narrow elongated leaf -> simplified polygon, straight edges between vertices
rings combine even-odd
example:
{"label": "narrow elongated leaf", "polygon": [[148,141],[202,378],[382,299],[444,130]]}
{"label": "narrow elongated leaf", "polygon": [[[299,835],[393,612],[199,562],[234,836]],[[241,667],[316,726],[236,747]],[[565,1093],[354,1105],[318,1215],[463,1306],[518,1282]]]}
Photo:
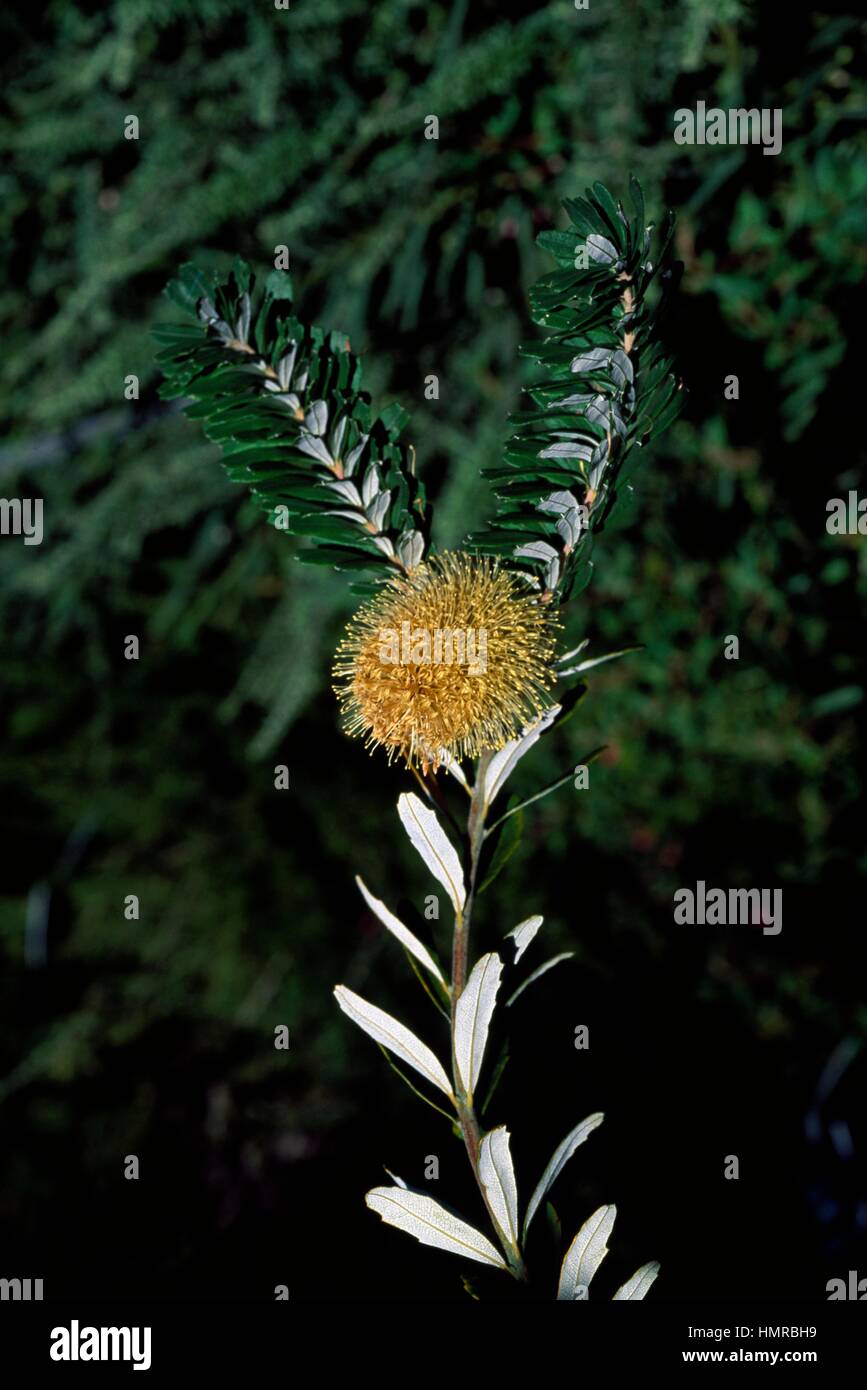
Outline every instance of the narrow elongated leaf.
{"label": "narrow elongated leaf", "polygon": [[658,1275],[660,1267],[659,1262],[649,1262],[638,1269],[615,1293],[612,1301],[638,1301],[643,1300]]}
{"label": "narrow elongated leaf", "polygon": [[447,891],[457,914],[462,911],[466,897],[464,878],[457,852],[443,831],[434,812],[425,806],[414,793],[403,793],[398,800],[398,813],[411,842],[433,875]]}
{"label": "narrow elongated leaf", "polygon": [[518,1201],[516,1180],[510,1150],[510,1136],[505,1126],[500,1126],[482,1137],[479,1154],[479,1176],[486,1193],[492,1214],[507,1243],[517,1250],[518,1246]]}
{"label": "narrow elongated leaf", "polygon": [[368,1207],[379,1214],[385,1222],[413,1236],[423,1244],[439,1248],[478,1262],[505,1269],[506,1263],[491,1242],[480,1232],[450,1212],[429,1196],[397,1187],[377,1187],[367,1193],[365,1200]]}
{"label": "narrow elongated leaf", "polygon": [[481,958],[475,965],[455,1007],[454,1048],[458,1075],[470,1100],[481,1072],[484,1053],[502,970],[502,963],[497,953],[489,953]]}
{"label": "narrow elongated leaf", "polygon": [[565,960],[572,958],[575,953],[570,951],[559,954],[540,965],[512,994],[506,1002],[506,1007],[510,1007],[524,991],[528,987],[555,966]]}
{"label": "narrow elongated leaf", "polygon": [[486,806],[491,804],[520,760],[534,745],[555,720],[561,709],[561,705],[555,705],[534,722],[526,727],[518,738],[510,741],[493,756],[487,768],[484,781],[484,794]]}
{"label": "narrow elongated leaf", "polygon": [[562,1264],[557,1297],[558,1301],[574,1301],[589,1285],[595,1273],[608,1251],[607,1243],[616,1217],[616,1206],[608,1205],[599,1208],[581,1227],[568,1250]]}
{"label": "narrow elongated leaf", "polygon": [[515,941],[515,964],[519,961],[541,927],[544,919],[541,915],[535,915],[526,919],[506,935]]}
{"label": "narrow elongated leaf", "polygon": [[430,1082],[452,1099],[452,1089],[445,1071],[433,1052],[402,1024],[384,1011],[355,994],[344,986],[340,985],[334,988],[334,994],[342,1011],[370,1036],[383,1046],[414,1068]]}
{"label": "narrow elongated leaf", "polygon": [[383,924],[425,968],[431,972],[440,983],[447,988],[446,982],[438,965],[422,942],[387,908],[383,902],[372,895],[360,877],[356,875],[356,882],[367,905]]}
{"label": "narrow elongated leaf", "polygon": [[634,645],[629,647],[608,653],[601,656],[584,660],[565,669],[558,668],[558,677],[562,679],[572,675],[584,672],[628,654],[642,649],[641,645]]}
{"label": "narrow elongated leaf", "polygon": [[534,1215],[566,1164],[577,1149],[602,1122],[605,1116],[600,1112],[595,1112],[575,1126],[556,1149],[531,1197],[526,1213],[523,1230],[525,1240]]}

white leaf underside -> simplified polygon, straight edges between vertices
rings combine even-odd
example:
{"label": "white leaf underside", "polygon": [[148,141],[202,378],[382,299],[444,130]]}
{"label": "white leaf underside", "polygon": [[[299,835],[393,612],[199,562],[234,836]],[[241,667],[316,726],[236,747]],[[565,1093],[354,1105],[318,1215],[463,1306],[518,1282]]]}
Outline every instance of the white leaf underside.
{"label": "white leaf underside", "polygon": [[515,945],[515,954],[514,963],[518,962],[540,929],[544,920],[541,915],[535,915],[526,919],[508,933],[506,937],[514,939]]}
{"label": "white leaf underside", "polygon": [[410,1065],[452,1100],[452,1088],[444,1069],[434,1053],[405,1026],[384,1011],[355,994],[344,986],[340,985],[334,989],[334,994],[342,1011],[370,1036],[392,1053]]}
{"label": "white leaf underside", "polygon": [[454,1044],[455,1059],[459,1077],[470,1100],[480,1075],[491,1020],[493,1013],[502,970],[502,962],[496,953],[489,953],[481,958],[475,965],[455,1007]]}
{"label": "white leaf underside", "polygon": [[509,742],[493,756],[486,770],[484,782],[484,797],[486,805],[491,804],[520,760],[547,730],[560,712],[561,706],[556,704],[533,723],[527,726],[519,737]]}
{"label": "white leaf underside", "polygon": [[425,968],[431,972],[437,980],[445,986],[446,982],[439,967],[423,943],[387,908],[385,904],[370,893],[360,876],[356,876],[356,882],[368,907],[387,929]]}
{"label": "white leaf underside", "polygon": [[463,910],[466,896],[463,874],[457,853],[442,829],[434,812],[427,808],[414,793],[403,793],[398,800],[398,813],[411,842],[433,875],[447,891],[457,914]]}
{"label": "white leaf underside", "polygon": [[562,1264],[557,1297],[558,1301],[574,1301],[582,1289],[586,1290],[608,1251],[607,1243],[616,1217],[616,1206],[608,1205],[598,1208],[579,1230],[568,1250]]}
{"label": "white leaf underside", "polygon": [[612,1301],[638,1301],[643,1300],[658,1275],[660,1267],[658,1262],[649,1262],[638,1269],[615,1293]]}
{"label": "white leaf underside", "polygon": [[595,1112],[576,1125],[558,1146],[548,1164],[529,1202],[524,1223],[524,1236],[525,1240],[533,1217],[538,1208],[576,1150],[603,1121],[604,1115],[600,1112]]}
{"label": "white leaf underside", "polygon": [[518,1236],[518,1200],[516,1179],[510,1151],[510,1135],[504,1125],[484,1135],[481,1141],[479,1155],[479,1176],[486,1193],[492,1214],[502,1234],[510,1245],[517,1250]]}
{"label": "white leaf underside", "polygon": [[397,1187],[379,1187],[368,1192],[365,1199],[368,1207],[378,1213],[385,1222],[413,1236],[422,1243],[454,1253],[478,1262],[505,1269],[505,1261],[487,1237],[443,1207],[431,1197]]}
{"label": "white leaf underside", "polygon": [[565,669],[558,668],[558,679],[563,679],[569,676],[582,673],[640,649],[641,648],[633,646],[616,651],[594,658],[587,659]]}

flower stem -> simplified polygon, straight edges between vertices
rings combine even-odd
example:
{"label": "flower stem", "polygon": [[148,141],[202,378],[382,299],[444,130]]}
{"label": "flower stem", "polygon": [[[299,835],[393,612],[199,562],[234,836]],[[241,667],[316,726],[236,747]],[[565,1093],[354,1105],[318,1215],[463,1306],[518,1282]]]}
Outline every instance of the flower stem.
{"label": "flower stem", "polygon": [[468,972],[469,936],[480,858],[485,836],[485,819],[487,808],[484,792],[485,771],[491,755],[485,754],[479,759],[468,813],[466,837],[467,875],[467,892],[463,910],[456,914],[454,931],[452,957],[451,1024],[454,1087],[459,1121],[469,1162],[493,1226],[498,1235],[510,1273],[518,1280],[527,1281],[526,1269],[519,1251],[510,1246],[500,1235],[479,1171],[479,1155],[482,1133],[472,1100],[465,1092],[454,1058],[455,1021],[457,1001],[465,986]]}

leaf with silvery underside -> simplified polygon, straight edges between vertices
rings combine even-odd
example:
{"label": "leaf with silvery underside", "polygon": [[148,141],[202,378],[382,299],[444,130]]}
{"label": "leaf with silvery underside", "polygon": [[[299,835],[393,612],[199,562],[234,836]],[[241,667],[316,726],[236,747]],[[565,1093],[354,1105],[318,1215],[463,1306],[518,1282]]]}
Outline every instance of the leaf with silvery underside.
{"label": "leaf with silvery underside", "polygon": [[[364,566],[381,572],[384,562],[394,562],[397,541],[402,543],[401,563],[411,569],[423,555],[426,535],[424,491],[415,476],[413,451],[395,442],[407,417],[400,407],[389,407],[377,417],[361,388],[361,367],[343,333],[327,333],[292,316],[290,277],[274,271],[256,296],[250,267],[237,257],[231,270],[222,279],[185,265],[166,291],[174,303],[195,317],[198,326],[165,324],[158,329],[159,342],[168,348],[158,358],[165,379],[158,392],[163,399],[188,398],[188,417],[200,420],[207,437],[222,446],[232,481],[249,486],[256,503],[273,517],[275,506],[287,506],[281,531],[309,535],[326,551],[322,559],[336,568],[351,568],[358,564],[329,543],[340,537],[350,551],[361,522],[346,507],[334,508],[329,485],[339,478],[354,475],[363,486],[369,466],[388,473],[387,498],[367,497],[364,506],[374,505],[383,531]],[[330,514],[321,523],[313,516],[300,517],[289,483],[294,478],[315,486],[307,502]]]}
{"label": "leaf with silvery underside", "polygon": [[590,638],[584,638],[577,646],[568,650],[558,657],[558,666],[581,653],[590,644]]}
{"label": "leaf with silvery underside", "polygon": [[448,986],[438,965],[422,942],[387,908],[385,904],[370,893],[360,876],[356,876],[356,882],[368,907],[380,921],[401,943],[435,978],[448,991]]}
{"label": "leaf with silvery underside", "polygon": [[448,1251],[475,1261],[503,1269],[507,1267],[502,1257],[490,1241],[481,1233],[429,1196],[396,1186],[374,1188],[365,1195],[366,1205],[387,1223],[415,1237],[420,1243]]}
{"label": "leaf with silvery underside", "polygon": [[586,238],[585,244],[590,260],[599,264],[608,265],[614,265],[620,257],[616,248],[606,237],[596,234],[592,234]]}
{"label": "leaf with silvery underside", "polygon": [[604,1115],[599,1111],[586,1118],[576,1125],[558,1146],[545,1169],[528,1205],[523,1228],[523,1237],[526,1242],[530,1224],[536,1211],[576,1150],[603,1121]]}
{"label": "leaf with silvery underside", "polygon": [[340,985],[334,988],[334,995],[342,1011],[379,1044],[410,1065],[435,1086],[453,1100],[451,1084],[441,1064],[433,1052],[400,1022],[376,1006],[371,1004],[344,986]]}
{"label": "leaf with silvery underside", "polygon": [[643,1300],[658,1275],[660,1267],[659,1262],[649,1262],[638,1269],[614,1294],[612,1301],[639,1301]]}
{"label": "leaf with silvery underside", "polygon": [[515,943],[515,949],[514,964],[518,962],[542,926],[544,918],[540,915],[535,915],[526,919],[508,933],[507,938],[513,939]]}
{"label": "leaf with silvery underside", "polygon": [[[574,779],[575,771],[574,766],[566,773],[509,809],[489,828],[493,831],[497,829],[502,823],[524,809],[547,796]],[[588,755],[584,755],[577,766],[589,766],[607,749],[607,745],[601,745],[595,749]]]}
{"label": "leaf with silvery underside", "polygon": [[454,1016],[454,1052],[457,1071],[467,1097],[470,1102],[481,1072],[484,1054],[502,971],[502,963],[497,953],[488,953],[476,963],[463,990],[457,1000]]}
{"label": "leaf with silvery underside", "polygon": [[537,456],[544,459],[563,458],[578,458],[586,461],[590,459],[593,451],[590,447],[579,442],[566,441],[553,443],[539,452]]}
{"label": "leaf with silvery underside", "polygon": [[457,853],[442,829],[434,812],[427,808],[414,793],[403,793],[398,800],[398,813],[411,842],[433,875],[447,891],[457,914],[462,912],[467,897],[463,874]]}
{"label": "leaf with silvery underside", "polygon": [[486,1194],[491,1215],[506,1243],[517,1251],[518,1247],[518,1199],[516,1179],[510,1151],[510,1136],[505,1126],[499,1126],[482,1137],[479,1153],[479,1178]]}
{"label": "leaf with silvery underside", "polygon": [[613,349],[597,347],[582,351],[571,359],[570,368],[572,373],[580,374],[598,372],[607,368],[613,356]]}
{"label": "leaf with silvery underside", "polygon": [[483,793],[486,807],[490,806],[503,787],[520,760],[552,725],[561,709],[561,705],[555,705],[526,727],[518,738],[511,740],[500,750],[494,754],[485,772]]}
{"label": "leaf with silvery underside", "polygon": [[[648,289],[667,253],[667,232],[651,266],[650,234],[640,190],[635,180],[629,186],[635,212],[630,218],[601,182],[586,190],[583,197],[565,201],[574,229],[542,233],[538,243],[553,254],[559,268],[543,276],[530,290],[531,315],[546,335],[542,340],[522,345],[521,352],[541,369],[544,379],[528,386],[527,396],[549,419],[540,421],[539,411],[520,409],[512,414],[504,461],[525,470],[533,464],[557,464],[563,475],[550,481],[590,498],[591,524],[585,531],[574,516],[556,518],[544,532],[520,537],[527,544],[540,540],[556,544],[560,560],[516,553],[509,545],[508,529],[521,530],[521,513],[499,514],[485,532],[470,537],[469,546],[499,557],[512,568],[528,571],[563,602],[582,591],[593,573],[588,549],[591,535],[601,531],[612,508],[623,497],[617,486],[631,446],[646,443],[671,422],[680,408],[676,382],[668,373],[660,380],[656,324],[664,292],[656,305],[647,298]],[[543,490],[515,492],[512,479],[495,477],[494,490],[510,507],[517,498],[539,502]],[[588,437],[604,440],[605,453],[581,456]],[[535,478],[521,479],[518,486],[533,485]],[[670,285],[677,278],[669,271],[664,272]]]}
{"label": "leaf with silvery underside", "polygon": [[512,994],[506,1002],[506,1007],[510,1007],[530,985],[558,964],[574,956],[574,952],[568,951],[551,958],[536,969]]}
{"label": "leaf with silvery underside", "polygon": [[570,676],[585,672],[608,662],[637,651],[643,650],[643,644],[638,644],[593,658],[584,660],[570,667],[561,670],[558,665],[557,674],[559,680]]}
{"label": "leaf with silvery underside", "polygon": [[557,550],[546,542],[534,540],[526,544],[515,548],[514,553],[515,558],[524,558],[548,564],[559,559]]}
{"label": "leaf with silvery underside", "polygon": [[574,1301],[581,1290],[586,1290],[608,1251],[607,1243],[616,1217],[616,1206],[601,1206],[581,1227],[568,1250],[562,1264],[557,1296],[557,1301]]}

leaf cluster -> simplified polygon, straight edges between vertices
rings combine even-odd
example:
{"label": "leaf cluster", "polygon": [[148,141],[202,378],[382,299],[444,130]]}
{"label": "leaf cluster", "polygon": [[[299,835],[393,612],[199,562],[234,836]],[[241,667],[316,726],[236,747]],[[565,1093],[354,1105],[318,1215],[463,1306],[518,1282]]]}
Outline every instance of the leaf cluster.
{"label": "leaf cluster", "polygon": [[537,240],[555,259],[558,268],[538,281],[530,292],[531,315],[547,336],[521,349],[543,374],[528,390],[529,406],[510,415],[511,431],[501,466],[484,470],[502,504],[492,525],[469,541],[475,549],[495,555],[529,572],[548,594],[565,599],[589,582],[594,534],[602,530],[614,504],[630,451],[647,445],[671,424],[681,410],[684,393],[658,340],[658,320],[668,292],[678,279],[679,268],[668,263],[675,217],[669,212],[653,251],[654,227],[646,223],[643,191],[634,177],[630,182],[632,217],[598,181],[579,198],[564,201],[572,226],[566,231],[542,231]]}
{"label": "leaf cluster", "polygon": [[220,445],[230,480],[246,486],[277,528],[313,541],[313,548],[301,551],[301,560],[354,571],[406,570],[420,562],[427,544],[427,512],[423,487],[415,476],[413,450],[397,441],[408,417],[398,404],[377,414],[361,384],[362,367],[344,334],[303,323],[294,313],[292,280],[286,271],[272,270],[259,296],[249,264],[237,257],[230,275],[222,280],[187,263],[166,289],[169,299],[197,321],[157,325],[153,333],[162,347],[157,357],[165,377],[160,393],[164,399],[184,399],[186,415],[198,421],[207,437]]}

